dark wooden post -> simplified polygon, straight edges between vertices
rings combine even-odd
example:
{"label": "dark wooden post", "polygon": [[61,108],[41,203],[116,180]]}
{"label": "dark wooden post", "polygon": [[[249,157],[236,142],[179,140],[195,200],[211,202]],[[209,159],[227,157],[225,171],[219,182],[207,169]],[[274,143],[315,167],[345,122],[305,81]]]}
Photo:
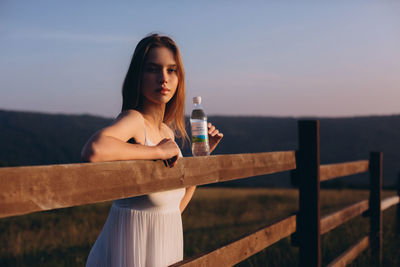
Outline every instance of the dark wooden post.
{"label": "dark wooden post", "polygon": [[319,121],[315,120],[305,120],[298,123],[299,139],[299,149],[296,154],[296,159],[297,165],[296,172],[293,173],[294,182],[299,188],[299,212],[297,218],[297,231],[294,236],[295,242],[299,246],[300,262],[300,266],[309,267],[321,267],[321,248],[320,225],[320,172],[319,173],[320,161],[319,132]]}
{"label": "dark wooden post", "polygon": [[370,215],[370,235],[371,253],[374,266],[381,266],[382,262],[382,217],[381,202],[382,180],[382,174],[383,152],[370,152],[370,197],[369,201]]}
{"label": "dark wooden post", "polygon": [[[400,236],[400,204],[399,202],[396,206],[396,231],[398,236]],[[397,194],[400,198],[400,173],[398,174],[397,189]]]}

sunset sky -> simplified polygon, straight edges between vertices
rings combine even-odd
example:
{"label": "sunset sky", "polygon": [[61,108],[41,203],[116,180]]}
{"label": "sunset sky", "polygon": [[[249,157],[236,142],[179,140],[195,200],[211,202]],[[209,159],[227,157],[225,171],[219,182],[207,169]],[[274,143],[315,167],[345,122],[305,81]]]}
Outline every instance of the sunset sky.
{"label": "sunset sky", "polygon": [[400,1],[296,1],[232,1],[153,1],[138,3],[131,1],[61,1],[16,1],[0,0],[0,109],[72,114],[88,114],[115,117],[121,109],[121,86],[137,42],[150,32],[158,32],[171,36],[180,46],[186,71],[187,93],[187,114],[191,108],[191,97],[202,95],[206,112],[211,115],[314,116],[340,116],[400,114]]}

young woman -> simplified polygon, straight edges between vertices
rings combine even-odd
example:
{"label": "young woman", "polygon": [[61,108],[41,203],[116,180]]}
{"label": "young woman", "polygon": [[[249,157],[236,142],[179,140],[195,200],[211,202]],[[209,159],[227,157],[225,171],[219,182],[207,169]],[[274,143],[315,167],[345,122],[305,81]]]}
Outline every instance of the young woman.
{"label": "young woman", "polygon": [[[170,167],[174,166],[176,162],[182,155],[178,146],[174,141],[175,134],[184,141],[187,137],[184,120],[184,106],[185,94],[184,71],[179,50],[174,41],[168,37],[155,34],[143,38],[137,45],[123,85],[123,100],[122,111],[111,125],[95,133],[88,141],[82,151],[82,160],[91,162],[142,159],[159,159],[167,161]],[[86,266],[167,266],[183,259],[183,243],[181,214],[187,205],[195,191],[195,187],[184,188],[124,199],[114,201],[106,222],[88,257]],[[211,152],[215,148],[223,136],[213,125],[209,124],[208,132]]]}

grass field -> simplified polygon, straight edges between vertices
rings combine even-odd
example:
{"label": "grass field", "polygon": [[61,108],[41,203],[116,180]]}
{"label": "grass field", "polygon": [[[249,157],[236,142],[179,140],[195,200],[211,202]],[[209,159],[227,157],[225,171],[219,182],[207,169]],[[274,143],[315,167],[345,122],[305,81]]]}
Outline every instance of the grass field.
{"label": "grass field", "polygon": [[[86,258],[106,219],[111,202],[37,213],[22,216],[0,219],[0,266],[84,266]],[[276,219],[285,217],[297,210],[297,190],[285,189],[241,189],[219,188],[199,188],[187,209],[183,214],[185,253],[185,257],[191,256],[214,249],[235,239],[247,233],[263,226]],[[369,224],[368,219],[360,216],[327,234],[322,237],[322,257],[323,265],[327,264],[360,238],[368,233]],[[298,249],[290,245],[290,239],[286,238],[239,264],[237,266],[293,266],[298,264]],[[383,221],[383,266],[400,266],[400,237],[396,235],[395,222],[395,208],[393,207],[384,212]],[[368,198],[368,191],[362,190],[325,190],[321,190],[322,211],[323,215],[360,200]],[[370,266],[369,250],[366,250],[350,266]],[[384,191],[383,196],[395,195],[395,191]]]}

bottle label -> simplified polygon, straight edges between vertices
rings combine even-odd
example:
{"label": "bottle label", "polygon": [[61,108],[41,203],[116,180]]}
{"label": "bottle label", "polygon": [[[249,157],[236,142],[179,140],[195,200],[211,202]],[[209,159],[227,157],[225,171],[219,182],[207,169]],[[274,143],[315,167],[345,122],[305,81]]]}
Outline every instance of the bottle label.
{"label": "bottle label", "polygon": [[208,133],[207,132],[207,121],[201,120],[191,120],[191,124],[192,140],[193,143],[203,142],[207,142]]}

